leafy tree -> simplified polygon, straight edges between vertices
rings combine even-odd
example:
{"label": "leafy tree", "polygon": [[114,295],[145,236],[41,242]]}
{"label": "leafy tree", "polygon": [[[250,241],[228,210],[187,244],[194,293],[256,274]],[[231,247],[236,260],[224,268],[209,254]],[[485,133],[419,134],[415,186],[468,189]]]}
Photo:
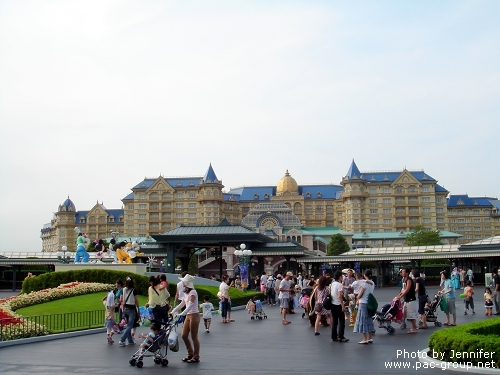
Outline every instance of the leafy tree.
{"label": "leafy tree", "polygon": [[328,249],[327,254],[329,256],[336,256],[346,252],[350,250],[350,247],[343,235],[339,233],[339,234],[332,235],[331,239],[328,245]]}
{"label": "leafy tree", "polygon": [[410,234],[408,234],[405,240],[405,244],[408,246],[415,246],[436,245],[442,245],[441,240],[438,232],[426,230],[423,226],[419,225],[414,228]]}

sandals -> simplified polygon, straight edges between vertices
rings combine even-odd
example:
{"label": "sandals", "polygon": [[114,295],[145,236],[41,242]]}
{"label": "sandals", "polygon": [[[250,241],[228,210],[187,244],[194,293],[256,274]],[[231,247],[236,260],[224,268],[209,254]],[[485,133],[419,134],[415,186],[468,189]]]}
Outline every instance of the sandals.
{"label": "sandals", "polygon": [[184,362],[191,363],[199,363],[200,361],[200,359],[198,358],[192,358]]}
{"label": "sandals", "polygon": [[188,361],[192,360],[192,357],[191,356],[187,356],[181,360],[184,362],[190,362]]}
{"label": "sandals", "polygon": [[412,329],[412,330],[407,331],[407,334],[416,334],[417,332],[417,331]]}
{"label": "sandals", "polygon": [[361,344],[366,345],[364,344],[368,345],[368,341],[362,341],[358,342],[358,344]]}

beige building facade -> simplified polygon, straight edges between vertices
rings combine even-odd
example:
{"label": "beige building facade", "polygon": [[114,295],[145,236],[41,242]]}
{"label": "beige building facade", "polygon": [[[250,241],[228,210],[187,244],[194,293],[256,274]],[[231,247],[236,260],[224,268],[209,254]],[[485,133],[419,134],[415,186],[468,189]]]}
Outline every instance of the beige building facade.
{"label": "beige building facade", "polygon": [[433,178],[422,171],[360,172],[354,160],[339,185],[299,185],[287,170],[277,185],[234,188],[225,193],[223,183],[217,177],[211,165],[203,176],[175,178],[158,177],[145,179],[131,189],[131,193],[122,199],[123,205],[121,209],[108,209],[101,203],[97,203],[90,211],[77,211],[73,202],[69,198],[59,207],[52,220],[41,229],[42,251],[59,251],[63,245],[73,252],[76,245],[77,234],[75,227],[89,234],[89,239],[108,238],[113,234],[123,237],[148,239],[150,235],[163,233],[182,225],[187,226],[216,225],[225,219],[232,224],[242,224],[282,240],[295,240],[312,250],[325,249],[327,239],[316,236],[311,228],[328,228],[342,232],[349,240],[355,233],[384,233],[407,232],[419,224],[429,230],[450,231],[464,235],[459,242],[464,243],[500,234],[500,203],[497,198],[475,198],[464,195],[451,195]]}

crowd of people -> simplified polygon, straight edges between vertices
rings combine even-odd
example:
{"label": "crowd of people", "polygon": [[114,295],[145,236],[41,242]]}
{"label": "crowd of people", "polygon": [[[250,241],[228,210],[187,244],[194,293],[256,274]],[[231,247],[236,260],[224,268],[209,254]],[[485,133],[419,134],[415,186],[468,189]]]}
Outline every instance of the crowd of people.
{"label": "crowd of people", "polygon": [[[372,335],[375,330],[373,319],[374,312],[370,301],[374,299],[375,284],[372,279],[372,271],[367,269],[363,274],[350,269],[335,271],[332,278],[328,273],[316,279],[313,275],[295,275],[289,271],[284,274],[268,275],[264,273],[255,279],[256,288],[265,294],[265,302],[270,306],[279,305],[282,325],[292,324],[286,316],[296,313],[295,308],[304,307],[302,318],[308,318],[316,336],[320,336],[319,325],[331,326],[331,339],[336,342],[345,343],[349,341],[345,336],[346,319],[354,332],[362,335],[362,340],[357,344],[365,345],[373,343]],[[148,300],[146,307],[151,309],[154,322],[148,335],[139,337],[145,339],[140,350],[146,350],[159,332],[159,325],[155,322],[165,322],[172,316],[181,315],[185,317],[181,337],[187,349],[187,355],[181,360],[187,363],[196,363],[200,361],[200,343],[197,332],[202,318],[205,330],[209,334],[214,307],[208,295],[203,296],[203,302],[199,303],[198,295],[194,285],[195,277],[184,272],[180,275],[172,305],[165,274],[149,277]],[[114,343],[113,336],[117,331],[122,334],[119,342],[120,346],[134,345],[135,330],[139,325],[139,303],[133,278],[129,276],[124,283],[120,280],[116,281],[115,290],[111,291],[102,300],[105,307],[105,323],[108,344]],[[402,278],[402,286],[400,292],[393,298],[402,302],[404,319],[412,325],[407,334],[415,334],[419,330],[428,328],[425,313],[430,301],[426,291],[425,275],[417,269],[404,268],[399,271]],[[457,290],[464,290],[460,295],[464,300],[464,315],[475,314],[473,276],[472,272],[454,268],[451,274],[446,270],[441,271],[441,283],[438,295],[445,299],[444,310],[446,321],[442,324],[449,326],[456,326],[456,306]],[[223,323],[235,322],[231,317],[231,306],[230,287],[241,289],[241,281],[238,275],[233,279],[224,274],[220,281],[218,294],[220,315]],[[496,267],[491,270],[493,277],[492,286],[486,286],[483,296],[487,315],[500,315],[500,276]],[[119,325],[114,318],[118,312]]]}

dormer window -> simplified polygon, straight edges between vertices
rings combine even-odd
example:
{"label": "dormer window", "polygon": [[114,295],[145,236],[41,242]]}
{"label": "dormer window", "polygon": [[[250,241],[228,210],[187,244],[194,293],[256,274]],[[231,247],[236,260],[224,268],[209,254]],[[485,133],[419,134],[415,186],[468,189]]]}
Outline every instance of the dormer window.
{"label": "dormer window", "polygon": [[264,196],[265,199],[268,199],[269,198],[269,194],[266,193]]}
{"label": "dormer window", "polygon": [[316,194],[317,197],[320,198],[322,197],[322,193],[318,191]]}
{"label": "dormer window", "polygon": [[259,195],[258,194],[254,194],[253,198],[256,199],[260,198],[259,197]]}
{"label": "dormer window", "polygon": [[311,197],[311,193],[309,192],[307,192],[306,195],[307,198],[310,198]]}

